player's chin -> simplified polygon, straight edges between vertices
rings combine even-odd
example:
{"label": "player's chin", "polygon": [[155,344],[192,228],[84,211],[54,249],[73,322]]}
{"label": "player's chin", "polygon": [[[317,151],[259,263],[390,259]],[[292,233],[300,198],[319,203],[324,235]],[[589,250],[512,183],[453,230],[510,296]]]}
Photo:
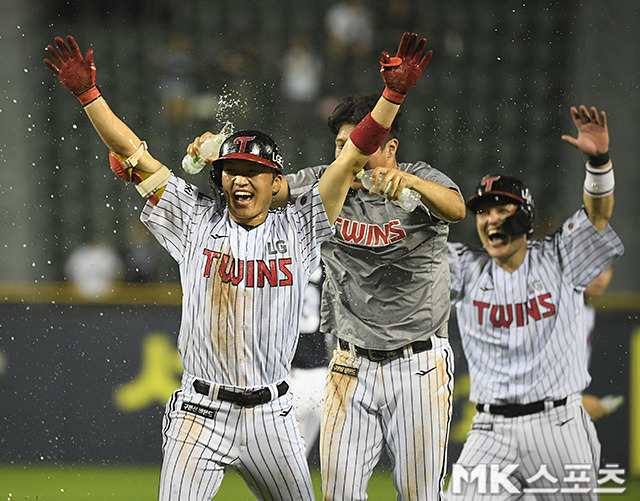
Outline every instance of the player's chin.
{"label": "player's chin", "polygon": [[269,209],[269,205],[266,203],[260,203],[255,197],[250,200],[237,200],[232,197],[229,201],[229,210],[233,217],[236,221],[253,225],[258,220],[262,221],[266,213]]}
{"label": "player's chin", "polygon": [[237,203],[232,200],[229,204],[229,210],[235,214],[244,218],[251,218],[256,215],[259,211],[255,205],[251,203]]}
{"label": "player's chin", "polygon": [[257,211],[251,211],[244,209],[235,209],[230,206],[229,211],[231,218],[237,223],[251,226],[255,226],[260,223],[263,219]]}

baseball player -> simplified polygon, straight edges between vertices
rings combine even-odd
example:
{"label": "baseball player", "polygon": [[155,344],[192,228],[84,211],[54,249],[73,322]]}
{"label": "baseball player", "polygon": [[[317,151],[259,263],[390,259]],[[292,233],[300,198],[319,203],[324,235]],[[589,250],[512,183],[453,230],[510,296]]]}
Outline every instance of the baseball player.
{"label": "baseball player", "polygon": [[[330,363],[321,428],[320,447],[323,499],[328,500],[366,500],[367,485],[385,445],[393,462],[392,478],[400,500],[439,499],[446,470],[446,452],[452,408],[453,356],[448,342],[449,276],[445,246],[449,224],[464,217],[464,202],[457,187],[446,175],[423,162],[399,163],[396,156],[399,145],[396,122],[386,141],[370,158],[364,169],[372,169],[377,182],[368,192],[358,180],[354,182],[336,224],[336,235],[322,245],[322,257],[326,276],[322,292],[321,329],[337,338],[337,348]],[[351,131],[373,105],[370,96],[346,97],[329,118],[330,129],[336,134],[334,154],[339,155]],[[292,200],[300,195],[322,175],[327,166],[305,168],[286,178]],[[414,212],[407,212],[393,203],[406,186],[420,192],[422,203]]]}
{"label": "baseball player", "polygon": [[570,110],[578,133],[577,138],[565,135],[561,138],[588,156],[582,207],[570,217],[556,233],[541,240],[528,240],[533,231],[534,202],[529,191],[519,179],[501,174],[484,176],[466,206],[475,213],[477,231],[483,246],[480,251],[463,244],[450,244],[451,292],[471,381],[470,400],[476,403],[477,413],[458,461],[454,464],[449,489],[450,499],[517,499],[526,494],[542,499],[594,499],[600,455],[600,447],[594,426],[581,403],[581,392],[589,383],[583,292],[590,282],[624,252],[618,237],[608,224],[613,208],[614,176],[608,152],[609,138],[605,112],[581,106]]}
{"label": "baseball player", "polygon": [[381,61],[385,90],[375,107],[353,131],[343,151],[308,192],[283,209],[269,210],[272,198],[283,187],[282,156],[273,139],[258,131],[237,131],[223,142],[218,159],[210,159],[213,196],[204,195],[150,155],[144,142],[111,111],[95,83],[96,68],[92,48],[83,56],[73,37],[55,39],[58,48],[47,47],[55,62],[45,58],[45,64],[58,76],[67,89],[77,96],[102,141],[109,147],[111,167],[119,177],[135,183],[138,191],[148,200],[140,217],[180,266],[184,311],[177,345],[185,371],[180,386],[167,403],[163,427],[163,461],[159,491],[159,499],[209,500],[217,493],[227,466],[236,469],[258,499],[313,500],[313,490],[302,441],[291,405],[288,376],[297,339],[303,294],[309,277],[320,262],[320,244],[330,236],[352,180],[383,141],[400,105],[395,96],[405,95],[417,81],[432,53],[422,55],[427,40],[405,33],[396,58],[383,54]]}

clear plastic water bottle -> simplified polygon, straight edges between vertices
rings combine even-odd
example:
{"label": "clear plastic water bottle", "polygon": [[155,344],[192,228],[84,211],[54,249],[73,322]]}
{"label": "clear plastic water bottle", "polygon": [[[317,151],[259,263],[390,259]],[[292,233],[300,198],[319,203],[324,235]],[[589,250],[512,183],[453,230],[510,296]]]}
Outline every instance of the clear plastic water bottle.
{"label": "clear plastic water bottle", "polygon": [[219,153],[220,147],[225,138],[222,134],[218,134],[207,137],[199,149],[201,150],[200,154],[194,158],[187,154],[184,156],[182,163],[182,168],[188,173],[193,175],[199,173],[204,167],[206,165],[204,161],[205,158],[217,158]]}
{"label": "clear plastic water bottle", "polygon": [[[409,212],[413,212],[421,200],[420,194],[415,190],[408,188],[404,188],[398,199],[392,202]],[[373,170],[368,170],[362,169],[357,176],[360,180],[365,188],[369,190],[374,183],[372,179]],[[384,193],[389,189],[391,182],[389,182]]]}

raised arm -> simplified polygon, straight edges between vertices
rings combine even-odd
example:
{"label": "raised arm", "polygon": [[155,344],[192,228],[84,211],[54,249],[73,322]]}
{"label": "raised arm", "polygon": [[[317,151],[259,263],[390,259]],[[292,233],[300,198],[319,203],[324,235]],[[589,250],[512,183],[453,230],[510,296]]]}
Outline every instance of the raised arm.
{"label": "raised arm", "polygon": [[[114,155],[110,159],[112,168],[118,176],[137,185],[138,190],[142,195],[156,203],[169,174],[168,169],[150,155],[146,148],[146,144],[120,119],[112,111],[102,96],[95,82],[96,68],[93,58],[93,49],[88,49],[84,57],[72,36],[66,36],[66,42],[60,37],[55,38],[57,49],[50,44],[46,48],[56,62],[44,58],[44,62],[61,81],[66,88],[78,98],[95,129],[105,144]],[[150,180],[150,174],[158,174]]]}
{"label": "raised arm", "polygon": [[562,139],[588,156],[583,194],[584,206],[590,221],[599,231],[603,232],[611,216],[614,205],[614,177],[612,163],[609,157],[609,136],[605,112],[592,107],[588,110],[586,106],[582,105],[578,108],[572,107],[570,111],[578,133],[577,138],[563,134]]}
{"label": "raised arm", "polygon": [[414,86],[432,56],[431,49],[422,56],[427,43],[425,38],[418,40],[417,34],[404,33],[395,58],[383,51],[381,61],[381,72],[385,85],[382,96],[372,111],[357,126],[338,157],[327,169],[319,180],[319,189],[327,215],[333,225],[343,206],[349,187],[370,156],[376,151],[385,138],[401,104],[409,90]]}

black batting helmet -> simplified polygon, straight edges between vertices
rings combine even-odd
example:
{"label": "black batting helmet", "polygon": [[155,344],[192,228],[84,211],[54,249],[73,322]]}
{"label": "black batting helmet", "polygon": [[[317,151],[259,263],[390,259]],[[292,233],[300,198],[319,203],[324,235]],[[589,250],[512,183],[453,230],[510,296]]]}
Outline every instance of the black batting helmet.
{"label": "black batting helmet", "polygon": [[235,133],[228,137],[222,144],[220,148],[219,157],[211,164],[215,167],[220,167],[225,160],[236,159],[246,160],[273,168],[277,173],[281,173],[283,169],[283,161],[281,153],[275,141],[267,135],[257,130],[243,130]]}
{"label": "black batting helmet", "polygon": [[518,207],[515,213],[502,221],[501,227],[504,232],[512,236],[516,236],[533,233],[534,209],[533,199],[526,185],[516,177],[498,174],[490,174],[483,177],[476,188],[474,195],[469,198],[466,203],[468,209],[476,213],[479,205],[484,202],[491,200],[501,203],[517,203]]}

